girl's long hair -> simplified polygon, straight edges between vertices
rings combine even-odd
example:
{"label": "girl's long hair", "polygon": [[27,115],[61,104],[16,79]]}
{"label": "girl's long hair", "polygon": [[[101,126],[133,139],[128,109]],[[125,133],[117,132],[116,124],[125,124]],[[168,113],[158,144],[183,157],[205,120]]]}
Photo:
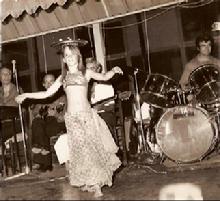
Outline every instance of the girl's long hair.
{"label": "girl's long hair", "polygon": [[[68,45],[69,49],[75,54],[78,56],[78,67],[77,67],[79,71],[81,71],[84,76],[86,69],[83,63],[82,54],[80,52],[79,48],[75,45]],[[63,80],[66,76],[68,69],[69,71],[67,64],[62,61],[61,71],[62,79]],[[66,46],[62,46],[61,49],[62,47],[61,52],[63,57],[64,57],[64,53],[65,47],[68,47]]]}

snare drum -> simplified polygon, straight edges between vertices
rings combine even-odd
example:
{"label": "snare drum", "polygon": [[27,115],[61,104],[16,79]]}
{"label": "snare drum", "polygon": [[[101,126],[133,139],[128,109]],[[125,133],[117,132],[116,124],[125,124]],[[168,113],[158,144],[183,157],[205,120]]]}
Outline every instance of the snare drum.
{"label": "snare drum", "polygon": [[176,106],[176,107],[168,109],[162,116],[156,126],[156,136],[157,142],[165,155],[172,160],[178,162],[186,163],[195,161],[203,159],[209,152],[213,149],[217,139],[217,135],[218,131],[216,123],[212,120],[209,117],[204,109],[197,107],[198,108],[187,106]]}

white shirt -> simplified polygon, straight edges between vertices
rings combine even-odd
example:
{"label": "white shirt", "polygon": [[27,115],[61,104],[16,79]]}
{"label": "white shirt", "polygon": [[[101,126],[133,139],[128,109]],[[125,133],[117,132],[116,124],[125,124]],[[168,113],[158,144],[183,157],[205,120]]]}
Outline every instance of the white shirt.
{"label": "white shirt", "polygon": [[[148,103],[144,102],[141,107],[141,112],[142,118],[143,120],[148,119],[150,119],[150,105]],[[135,113],[135,117],[136,121],[140,121],[141,117],[140,119],[140,114],[139,110],[136,110]]]}
{"label": "white shirt", "polygon": [[[112,85],[105,84],[101,84],[95,83],[94,87],[94,91],[91,98],[91,103],[93,104],[99,101],[112,97],[114,97],[114,90],[112,86]],[[114,103],[114,101],[111,101],[105,104],[108,104],[106,105]]]}

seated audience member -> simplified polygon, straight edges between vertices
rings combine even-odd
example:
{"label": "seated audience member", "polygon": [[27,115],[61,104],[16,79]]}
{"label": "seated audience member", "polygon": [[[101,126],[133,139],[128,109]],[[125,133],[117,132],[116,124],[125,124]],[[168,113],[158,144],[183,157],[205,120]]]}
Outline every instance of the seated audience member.
{"label": "seated audience member", "polygon": [[[4,67],[0,69],[0,80],[1,84],[0,89],[0,107],[5,107],[5,108],[9,107],[18,108],[18,104],[15,100],[15,97],[20,93],[18,93],[16,85],[12,83],[12,71],[11,69],[7,67]],[[5,117],[3,121],[1,122],[2,124],[2,138],[3,142],[12,137],[14,133],[13,124],[12,120]],[[15,129],[16,133],[20,132],[21,130],[20,125],[20,121],[18,117],[15,123]],[[0,114],[4,117],[5,116],[7,116],[7,111],[5,110],[6,113],[4,114]],[[21,88],[19,86],[19,89],[21,93],[23,92]]]}
{"label": "seated audience member", "polygon": [[[62,132],[66,131],[64,120],[64,115],[66,104],[66,96],[62,94],[62,96],[58,93],[53,96],[44,100],[42,100],[33,106],[32,107],[33,120],[32,123],[32,143],[33,161],[34,165],[33,168],[43,171],[52,170],[52,155],[50,149],[50,137],[57,135]],[[54,75],[50,74],[46,74],[43,79],[43,85],[46,90],[54,83],[55,79]]]}
{"label": "seated audience member", "polygon": [[[114,138],[115,136],[115,129],[116,121],[114,113],[114,90],[112,85],[105,82],[105,83],[98,82],[96,81],[92,81],[91,83],[90,81],[89,95],[89,99],[94,108],[97,110],[99,115],[104,119],[110,130],[113,136]],[[102,72],[102,66],[95,58],[91,57],[86,59],[86,68],[94,71],[99,73]]]}

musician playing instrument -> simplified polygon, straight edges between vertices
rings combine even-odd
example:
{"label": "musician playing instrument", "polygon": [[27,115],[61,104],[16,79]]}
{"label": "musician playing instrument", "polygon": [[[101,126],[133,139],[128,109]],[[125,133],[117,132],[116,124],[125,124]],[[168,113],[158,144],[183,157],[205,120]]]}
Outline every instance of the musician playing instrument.
{"label": "musician playing instrument", "polygon": [[207,64],[212,64],[218,67],[218,68],[220,72],[220,60],[211,56],[212,49],[214,45],[214,40],[210,35],[204,34],[199,36],[196,39],[196,47],[199,52],[194,58],[187,63],[184,69],[183,73],[179,82],[182,88],[183,89],[187,89],[188,81],[189,76],[192,71],[201,66]]}
{"label": "musician playing instrument", "polygon": [[[33,120],[32,123],[32,151],[34,154],[33,160],[34,164],[33,168],[43,171],[52,170],[52,161],[50,149],[50,137],[54,136],[66,130],[64,120],[64,115],[66,104],[66,96],[62,94],[62,96],[58,93],[53,96],[44,100],[42,100],[37,104],[31,107],[32,109]],[[52,74],[46,74],[43,79],[43,85],[46,90],[53,84],[55,80],[55,76]]]}
{"label": "musician playing instrument", "polygon": [[[188,80],[191,73],[192,72],[196,69],[203,65],[210,64],[215,66],[218,70],[220,73],[220,60],[212,56],[211,55],[214,45],[214,40],[210,35],[204,34],[199,36],[196,39],[196,47],[199,52],[193,59],[186,64],[184,71],[179,82],[183,90],[185,90],[189,89],[189,87]],[[189,94],[187,98],[190,104],[192,104],[196,105],[197,103],[192,94]],[[218,112],[217,115],[215,117],[217,124],[219,121],[219,117]],[[220,143],[218,143],[218,148],[216,149],[220,150]],[[213,105],[210,106],[213,107]]]}

